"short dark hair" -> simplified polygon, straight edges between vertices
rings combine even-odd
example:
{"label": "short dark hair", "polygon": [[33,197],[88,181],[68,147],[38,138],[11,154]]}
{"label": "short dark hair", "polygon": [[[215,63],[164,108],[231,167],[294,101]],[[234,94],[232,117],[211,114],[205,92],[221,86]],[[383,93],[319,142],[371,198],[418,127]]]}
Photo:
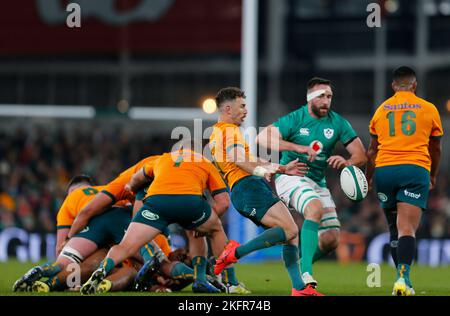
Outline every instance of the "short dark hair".
{"label": "short dark hair", "polygon": [[68,191],[71,186],[81,183],[86,183],[90,185],[94,185],[94,182],[90,176],[83,174],[82,175],[78,175],[73,177],[69,182],[67,186],[67,190],[65,191]]}
{"label": "short dark hair", "polygon": [[240,97],[245,99],[246,98],[245,94],[240,88],[234,87],[228,87],[221,89],[217,94],[215,98],[216,104],[219,109],[223,104],[224,102],[228,101],[232,101]]}
{"label": "short dark hair", "polygon": [[310,79],[307,84],[307,90],[309,90],[315,86],[318,85],[322,84],[331,86],[331,82],[330,80],[318,77],[314,77]]}
{"label": "short dark hair", "polygon": [[400,81],[409,78],[416,78],[416,74],[414,70],[410,67],[406,66],[402,66],[394,70],[393,75],[393,80],[396,81]]}

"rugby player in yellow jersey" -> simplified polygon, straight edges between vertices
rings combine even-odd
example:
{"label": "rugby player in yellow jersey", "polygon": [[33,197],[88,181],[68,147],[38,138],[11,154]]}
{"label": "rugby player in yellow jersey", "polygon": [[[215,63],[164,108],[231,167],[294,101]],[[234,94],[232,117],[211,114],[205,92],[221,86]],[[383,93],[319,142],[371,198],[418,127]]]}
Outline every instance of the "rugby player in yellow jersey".
{"label": "rugby player in yellow jersey", "polygon": [[[137,171],[142,169],[144,165],[152,164],[161,156],[155,155],[143,159],[134,165],[124,171],[116,178],[107,184],[95,198],[84,206],[78,214],[73,222],[68,235],[69,238],[85,227],[90,218],[100,214],[117,201],[126,199],[133,203],[133,217],[143,205],[141,198],[134,198],[143,192],[134,193],[125,190],[125,185],[130,181],[132,177]],[[188,239],[189,247],[194,253],[206,253],[206,238],[195,238],[193,231],[186,231],[186,235]],[[155,253],[158,252],[158,246],[152,241],[146,247],[142,247],[140,253],[145,262],[149,262]],[[202,271],[202,276],[206,271],[206,257],[200,258],[193,258],[192,264],[195,270]],[[143,269],[151,269],[154,267],[147,265]],[[145,271],[140,271],[138,276],[142,276]],[[244,290],[241,288],[231,288],[235,290]],[[163,233],[168,236],[167,228]],[[182,274],[187,274],[185,270]],[[147,179],[151,182],[150,178]]]}
{"label": "rugby player in yellow jersey", "polygon": [[[54,263],[35,267],[30,270],[22,277],[16,281],[13,287],[13,291],[27,290],[31,287],[34,292],[34,286],[38,287],[37,291],[46,291],[64,289],[66,284],[64,283],[66,274],[57,275],[70,263],[76,263],[80,264],[85,259],[96,253],[96,251],[112,242],[118,243],[122,237],[127,226],[130,220],[130,211],[122,207],[129,203],[126,201],[119,201],[102,219],[98,218],[93,221],[91,229],[88,228],[75,236],[65,244],[67,233],[74,219],[81,208],[91,201],[98,192],[104,188],[103,186],[93,186],[90,178],[86,176],[76,176],[70,182],[68,186],[68,195],[59,210],[57,216],[57,239],[56,252],[57,258]],[[129,273],[128,268],[126,273],[119,272],[119,277],[114,279],[124,285],[131,283],[136,273]],[[83,278],[83,273],[90,273],[89,266],[95,259],[95,255],[91,260],[81,267],[81,278]],[[45,283],[37,281],[43,277],[48,277],[49,281]],[[107,224],[100,225],[101,220]],[[109,229],[105,228],[109,225]]]}
{"label": "rugby player in yellow jersey", "polygon": [[[13,291],[21,290],[43,292],[62,290],[66,287],[66,276],[74,271],[64,271],[66,266],[71,263],[80,264],[80,280],[84,283],[99,263],[98,257],[105,254],[101,248],[120,242],[131,220],[130,202],[121,200],[104,213],[91,219],[85,229],[72,238],[64,245],[68,230],[79,211],[95,197],[106,186],[93,186],[90,178],[84,175],[73,177],[68,186],[68,195],[59,210],[57,216],[57,260],[53,263],[35,267],[26,273],[23,277],[16,281],[13,287]],[[137,273],[136,268],[139,264],[130,263],[118,269],[99,287],[98,291],[112,291],[123,290],[132,283]],[[171,263],[166,260],[161,267],[169,277],[173,276],[181,278],[185,275],[192,274],[192,270],[184,264]],[[166,257],[170,254],[170,248],[164,235],[158,235],[155,239],[155,248]],[[155,251],[151,245],[146,245],[141,253]],[[38,280],[43,277],[49,277],[45,283]],[[121,207],[128,204],[127,208]]]}
{"label": "rugby player in yellow jersey", "polygon": [[135,196],[124,190],[125,185],[128,183],[132,176],[146,164],[153,162],[160,156],[156,155],[144,158],[134,165],[124,171],[116,178],[110,182],[101,190],[101,194],[97,194],[93,200],[82,208],[73,222],[68,235],[69,238],[84,228],[87,224],[90,218],[103,212],[117,201],[128,199],[133,204]]}
{"label": "rugby player in yellow jersey", "polygon": [[[244,92],[238,88],[230,87],[219,91],[216,97],[216,103],[220,111],[219,121],[214,126],[210,141],[211,152],[216,165],[224,176],[231,190],[231,201],[240,214],[266,229],[262,234],[242,245],[232,239],[216,262],[214,273],[219,274],[226,267],[235,262],[240,258],[254,251],[283,243],[283,259],[292,283],[291,295],[296,296],[321,296],[312,286],[305,286],[300,275],[298,241],[298,229],[288,209],[271,189],[265,178],[269,178],[276,173],[303,176],[307,170],[306,165],[295,160],[284,166],[267,162],[250,155],[249,148],[239,128],[247,114]],[[313,150],[306,147],[306,153]],[[309,159],[313,159],[313,152]]]}
{"label": "rugby player in yellow jersey", "polygon": [[[135,193],[147,182],[145,175],[152,177],[153,181],[147,192],[143,206],[134,217],[121,243],[111,248],[106,258],[81,289],[81,294],[90,294],[95,293],[97,285],[110,273],[113,268],[127,258],[131,257],[139,248],[147,243],[172,223],[177,223],[186,229],[210,234],[211,245],[213,254],[218,256],[226,244],[227,240],[220,220],[217,215],[222,213],[228,208],[229,199],[225,184],[213,164],[201,155],[189,150],[181,149],[161,156],[154,164],[147,165],[144,170],[136,173],[132,178],[129,187]],[[196,278],[192,287],[194,291],[218,293],[208,281]],[[203,193],[207,188],[213,198],[212,212],[209,203],[203,198]]]}
{"label": "rugby player in yellow jersey", "polygon": [[443,135],[443,130],[438,110],[433,104],[416,96],[415,92],[417,85],[416,76],[414,70],[406,66],[402,66],[394,71],[392,86],[395,94],[379,106],[369,124],[369,128],[372,139],[367,153],[368,159],[366,174],[370,189],[373,178],[379,200],[384,211],[389,225],[391,253],[397,268],[397,280],[394,284],[393,295],[405,296],[414,295],[414,291],[410,279],[410,268],[413,261],[416,249],[415,234],[421,219],[421,212],[426,209],[429,190],[433,188],[436,182],[441,154],[441,146],[440,139]]}

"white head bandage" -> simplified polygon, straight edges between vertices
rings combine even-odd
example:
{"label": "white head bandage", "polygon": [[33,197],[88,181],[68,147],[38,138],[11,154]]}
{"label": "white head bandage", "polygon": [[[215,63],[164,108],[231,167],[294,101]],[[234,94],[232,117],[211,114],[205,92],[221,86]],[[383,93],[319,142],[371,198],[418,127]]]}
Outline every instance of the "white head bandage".
{"label": "white head bandage", "polygon": [[320,90],[316,90],[308,94],[307,95],[307,102],[308,102],[321,95],[325,93],[327,91],[324,89],[318,89]]}

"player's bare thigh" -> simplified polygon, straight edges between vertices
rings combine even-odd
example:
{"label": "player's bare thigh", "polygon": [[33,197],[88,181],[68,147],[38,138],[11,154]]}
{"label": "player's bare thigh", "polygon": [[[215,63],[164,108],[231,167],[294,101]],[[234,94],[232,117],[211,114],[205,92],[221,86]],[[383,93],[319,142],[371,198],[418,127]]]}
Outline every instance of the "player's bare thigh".
{"label": "player's bare thigh", "polygon": [[264,226],[272,228],[273,227],[282,227],[286,235],[286,240],[293,242],[298,239],[298,228],[292,216],[287,208],[283,202],[279,201],[270,208],[262,218],[261,222]]}

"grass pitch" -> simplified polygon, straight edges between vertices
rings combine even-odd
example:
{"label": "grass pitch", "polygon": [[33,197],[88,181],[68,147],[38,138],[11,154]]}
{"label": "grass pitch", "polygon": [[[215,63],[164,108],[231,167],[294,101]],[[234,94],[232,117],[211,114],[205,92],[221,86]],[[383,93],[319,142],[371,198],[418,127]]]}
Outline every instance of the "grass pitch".
{"label": "grass pitch", "polygon": [[[319,284],[318,291],[330,296],[390,296],[395,278],[395,269],[387,264],[380,266],[380,287],[371,287],[367,286],[367,280],[376,281],[376,277],[369,277],[373,270],[367,272],[367,264],[363,263],[340,264],[333,261],[325,261],[314,264],[314,274]],[[282,262],[269,262],[254,264],[237,264],[236,269],[238,278],[252,291],[252,295],[275,296],[281,296],[290,295],[291,285],[286,271]],[[414,288],[417,296],[450,296],[450,267],[442,267],[434,268],[422,266],[413,266],[411,276]],[[10,261],[6,263],[0,263],[0,295],[41,295],[30,293],[14,293],[10,290],[14,281],[36,264],[30,263],[20,263],[16,261]],[[106,295],[125,295],[130,296],[153,295],[169,295],[184,296],[195,295],[191,291],[189,286],[181,292],[168,294],[150,293],[135,293],[131,292],[111,293]],[[79,293],[66,292],[50,293],[50,295],[79,295]]]}

